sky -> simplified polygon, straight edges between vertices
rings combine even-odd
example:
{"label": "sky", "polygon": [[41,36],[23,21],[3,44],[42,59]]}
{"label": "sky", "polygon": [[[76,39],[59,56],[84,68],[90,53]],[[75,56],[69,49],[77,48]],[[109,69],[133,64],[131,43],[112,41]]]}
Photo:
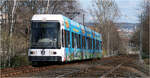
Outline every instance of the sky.
{"label": "sky", "polygon": [[[129,23],[138,23],[139,22],[138,15],[140,12],[140,8],[142,0],[115,0],[117,4],[120,11],[120,18],[117,19],[116,22]],[[82,6],[84,10],[88,10],[88,8],[93,8],[92,5],[92,0],[80,0],[81,8]],[[90,20],[91,19],[93,18],[89,16]],[[88,19],[87,21],[89,21]]]}

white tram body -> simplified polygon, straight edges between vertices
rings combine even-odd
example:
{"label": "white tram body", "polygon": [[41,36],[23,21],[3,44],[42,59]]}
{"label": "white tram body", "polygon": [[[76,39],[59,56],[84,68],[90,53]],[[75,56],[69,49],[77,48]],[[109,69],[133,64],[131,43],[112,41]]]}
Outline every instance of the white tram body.
{"label": "white tram body", "polygon": [[[63,47],[58,48],[60,49],[55,48],[55,49],[40,48],[38,49],[34,48],[30,48],[28,52],[29,60],[32,61],[63,61],[61,62],[65,61],[64,56],[65,58],[64,49]],[[60,23],[60,30],[64,29],[64,25],[63,22],[64,24],[63,16],[61,15],[56,15],[52,14],[54,15],[46,14],[37,14],[33,16],[31,21],[34,22],[54,22],[52,21]],[[35,35],[30,35],[33,36]],[[62,44],[61,41],[60,43]],[[32,33],[32,30],[31,31]]]}

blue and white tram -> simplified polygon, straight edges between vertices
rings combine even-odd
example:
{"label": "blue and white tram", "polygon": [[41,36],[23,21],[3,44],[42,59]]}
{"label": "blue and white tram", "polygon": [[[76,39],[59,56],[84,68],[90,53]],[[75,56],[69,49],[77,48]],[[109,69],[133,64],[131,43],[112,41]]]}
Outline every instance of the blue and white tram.
{"label": "blue and white tram", "polygon": [[33,62],[33,63],[46,62],[50,61],[51,62],[56,62],[58,61],[63,62],[77,60],[87,59],[96,58],[100,58],[102,55],[102,41],[101,34],[98,33],[78,23],[77,23],[62,15],[50,14],[37,14],[33,16],[31,22],[32,20],[30,31],[30,48],[28,52],[29,60]]}

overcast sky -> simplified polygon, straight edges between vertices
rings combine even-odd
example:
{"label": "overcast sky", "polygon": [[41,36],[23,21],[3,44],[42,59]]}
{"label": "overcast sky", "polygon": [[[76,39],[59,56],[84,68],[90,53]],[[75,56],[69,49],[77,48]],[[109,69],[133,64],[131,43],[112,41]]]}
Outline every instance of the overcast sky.
{"label": "overcast sky", "polygon": [[[121,18],[118,19],[117,22],[123,22],[134,23],[138,23],[139,18],[138,20],[139,9],[141,5],[142,0],[115,0],[121,13]],[[80,3],[83,8],[84,9],[88,10],[88,8],[90,8],[92,4],[91,5],[92,1],[93,0],[80,0]],[[89,17],[90,19],[92,18],[90,17]],[[87,21],[89,21],[88,19]]]}

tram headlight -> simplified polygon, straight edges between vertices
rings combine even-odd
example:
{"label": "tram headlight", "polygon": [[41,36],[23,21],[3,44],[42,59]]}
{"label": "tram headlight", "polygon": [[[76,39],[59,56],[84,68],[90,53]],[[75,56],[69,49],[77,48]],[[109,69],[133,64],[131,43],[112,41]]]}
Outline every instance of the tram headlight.
{"label": "tram headlight", "polygon": [[58,53],[55,51],[49,51],[49,54],[52,55],[56,55]]}
{"label": "tram headlight", "polygon": [[30,51],[30,54],[35,54],[35,52],[34,51]]}
{"label": "tram headlight", "polygon": [[57,54],[57,52],[53,52],[53,54]]}

